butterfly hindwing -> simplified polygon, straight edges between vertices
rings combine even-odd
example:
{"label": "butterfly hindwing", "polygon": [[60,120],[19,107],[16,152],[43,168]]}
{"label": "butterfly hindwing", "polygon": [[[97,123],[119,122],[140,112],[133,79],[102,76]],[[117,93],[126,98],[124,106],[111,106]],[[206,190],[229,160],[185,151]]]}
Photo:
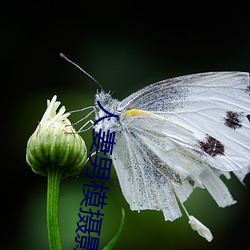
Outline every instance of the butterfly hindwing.
{"label": "butterfly hindwing", "polygon": [[[155,162],[150,155],[147,155],[145,151],[139,146],[141,143],[139,138],[124,133],[116,133],[116,144],[113,150],[112,158],[113,160],[123,194],[130,206],[131,210],[136,210],[138,211],[147,209],[163,211],[166,220],[169,220],[173,221],[181,215],[177,201],[175,197],[174,191],[171,187],[168,176],[167,178],[159,174],[154,164]],[[150,154],[150,150],[146,152]]]}

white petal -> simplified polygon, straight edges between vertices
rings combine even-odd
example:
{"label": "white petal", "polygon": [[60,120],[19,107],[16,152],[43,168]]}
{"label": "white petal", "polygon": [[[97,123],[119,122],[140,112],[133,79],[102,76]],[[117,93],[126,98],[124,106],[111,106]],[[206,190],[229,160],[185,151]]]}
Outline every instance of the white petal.
{"label": "white petal", "polygon": [[189,223],[192,229],[198,232],[199,235],[203,237],[209,242],[213,239],[213,236],[210,230],[198,220],[193,216],[191,216],[193,215],[189,216]]}
{"label": "white petal", "polygon": [[65,106],[62,106],[57,113],[57,110],[62,102],[57,101],[57,97],[58,96],[54,95],[51,101],[47,100],[47,108],[40,122],[40,124],[43,124],[47,122],[59,122],[67,125],[71,125],[70,121],[66,118],[70,115],[70,113],[66,113],[65,114],[66,110]]}

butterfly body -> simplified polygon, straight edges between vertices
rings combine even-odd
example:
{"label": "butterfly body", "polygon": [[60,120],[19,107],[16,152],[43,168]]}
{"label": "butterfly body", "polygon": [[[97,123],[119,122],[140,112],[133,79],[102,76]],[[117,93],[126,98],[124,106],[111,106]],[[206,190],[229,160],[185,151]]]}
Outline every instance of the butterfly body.
{"label": "butterfly body", "polygon": [[[102,120],[94,126],[96,130],[102,129],[116,132],[114,149],[111,156],[117,173],[123,194],[132,210],[139,210],[149,209],[162,211],[166,220],[172,221],[181,216],[177,198],[182,204],[189,196],[195,187],[206,188],[220,207],[224,207],[236,203],[226,186],[220,178],[222,174],[229,178],[229,172],[233,172],[241,182],[250,170],[250,123],[246,116],[250,114],[250,101],[249,78],[248,73],[236,72],[210,72],[208,73],[196,74],[164,80],[150,85],[130,95],[121,102],[111,97],[111,95],[102,91],[96,95],[96,101],[99,101],[103,108],[116,116]],[[96,120],[107,115],[97,106]]]}

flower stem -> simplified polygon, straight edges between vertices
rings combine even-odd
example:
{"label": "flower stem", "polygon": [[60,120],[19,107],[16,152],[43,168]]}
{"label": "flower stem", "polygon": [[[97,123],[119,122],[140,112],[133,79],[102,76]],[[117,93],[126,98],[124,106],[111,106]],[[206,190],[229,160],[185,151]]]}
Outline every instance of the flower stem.
{"label": "flower stem", "polygon": [[48,235],[50,250],[61,250],[60,234],[59,227],[59,192],[61,176],[63,171],[58,166],[55,166],[48,168],[48,173],[47,194],[47,221]]}

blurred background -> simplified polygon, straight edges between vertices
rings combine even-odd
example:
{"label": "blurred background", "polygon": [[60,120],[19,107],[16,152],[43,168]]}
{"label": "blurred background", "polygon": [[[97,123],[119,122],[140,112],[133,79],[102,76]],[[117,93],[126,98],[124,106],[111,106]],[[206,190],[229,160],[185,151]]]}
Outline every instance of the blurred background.
{"label": "blurred background", "polygon": [[[246,6],[228,2],[226,6],[220,6],[214,1],[192,6],[166,2],[148,1],[143,2],[127,1],[98,2],[74,1],[47,1],[37,2],[13,1],[1,4],[1,82],[2,144],[1,205],[2,216],[0,249],[47,250],[48,246],[46,226],[46,178],[33,173],[25,161],[26,142],[35,129],[46,108],[46,99],[51,99],[55,93],[68,111],[93,105],[97,84],[74,67],[60,58],[58,53],[63,52],[98,80],[105,90],[114,92],[112,96],[121,100],[135,91],[151,83],[171,77],[199,72],[229,70],[249,72],[250,66],[249,19]],[[218,207],[205,190],[195,190],[186,204],[188,211],[209,227],[215,238],[210,244],[191,229],[185,216],[173,222],[165,222],[161,212],[153,211],[132,212],[122,195],[115,171],[112,170],[111,178],[104,184],[109,187],[107,204],[105,208],[99,247],[102,249],[112,237],[119,224],[121,216],[121,207],[125,208],[126,218],[122,233],[114,249],[225,249],[233,245],[241,249],[248,249],[249,225],[250,220],[249,209],[249,198],[250,176],[245,179],[246,188],[234,178],[225,181],[237,201],[236,205],[223,209]],[[74,249],[79,207],[83,198],[82,185],[89,182],[84,169],[79,177],[70,177],[62,181],[60,193],[60,226],[63,249]],[[91,131],[81,134],[89,148],[91,144]],[[83,114],[73,115],[70,121],[77,121]]]}

